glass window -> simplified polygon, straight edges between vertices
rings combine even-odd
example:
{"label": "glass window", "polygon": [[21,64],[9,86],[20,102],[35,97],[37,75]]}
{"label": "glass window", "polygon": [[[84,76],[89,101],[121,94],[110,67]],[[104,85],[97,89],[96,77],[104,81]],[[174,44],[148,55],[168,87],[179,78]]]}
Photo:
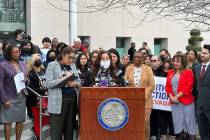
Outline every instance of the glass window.
{"label": "glass window", "polygon": [[127,49],[128,49],[129,45],[131,41],[131,38],[129,37],[117,37],[116,40],[116,48],[120,55],[121,56],[125,54]]}
{"label": "glass window", "polygon": [[25,30],[25,19],[26,15],[25,10],[26,12],[25,8],[26,0],[0,0],[0,31],[13,31],[17,29],[21,29]]}

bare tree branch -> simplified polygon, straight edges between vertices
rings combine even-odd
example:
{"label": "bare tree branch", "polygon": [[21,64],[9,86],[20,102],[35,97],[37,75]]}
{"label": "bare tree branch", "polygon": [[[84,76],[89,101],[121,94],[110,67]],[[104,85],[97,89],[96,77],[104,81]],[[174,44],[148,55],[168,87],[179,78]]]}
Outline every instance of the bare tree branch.
{"label": "bare tree branch", "polygon": [[[138,25],[145,21],[153,21],[164,17],[169,19],[173,18],[175,20],[180,21],[178,22],[184,21],[186,21],[182,23],[188,24],[188,25],[184,27],[191,28],[196,26],[201,29],[206,31],[209,30],[210,26],[210,1],[208,0],[97,0],[97,3],[94,7],[97,9],[102,9],[106,11],[106,12],[113,9],[117,8],[121,8],[126,11],[131,15],[133,14],[134,15],[138,13],[132,13],[132,11],[128,9],[131,8],[138,8],[140,13],[139,14],[143,15],[141,19],[139,19],[139,21]],[[150,15],[155,15],[160,17],[156,18],[152,20]]]}

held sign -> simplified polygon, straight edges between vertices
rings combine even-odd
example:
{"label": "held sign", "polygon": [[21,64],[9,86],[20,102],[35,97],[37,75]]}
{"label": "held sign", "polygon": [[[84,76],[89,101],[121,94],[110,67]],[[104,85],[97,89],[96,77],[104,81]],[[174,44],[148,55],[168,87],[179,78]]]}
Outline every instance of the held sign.
{"label": "held sign", "polygon": [[171,111],[171,107],[170,105],[169,98],[166,93],[165,88],[166,82],[166,78],[164,77],[155,77],[155,88],[152,94],[153,102],[153,109],[167,111]]}

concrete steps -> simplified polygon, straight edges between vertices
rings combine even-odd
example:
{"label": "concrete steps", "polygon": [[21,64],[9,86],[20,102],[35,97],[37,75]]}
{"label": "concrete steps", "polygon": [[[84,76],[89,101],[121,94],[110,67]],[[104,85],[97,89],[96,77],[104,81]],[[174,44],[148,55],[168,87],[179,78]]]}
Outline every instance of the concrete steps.
{"label": "concrete steps", "polygon": [[[33,125],[33,124],[32,120],[28,119],[26,119],[25,123],[24,121],[24,126],[22,134],[21,140],[35,140],[35,138],[34,134],[31,130],[31,129]],[[44,126],[42,130],[43,132],[43,139],[45,139],[50,136],[50,127],[48,126]],[[4,136],[4,129],[3,125],[0,124],[0,140],[4,140],[5,139]],[[13,124],[12,127],[11,136],[11,140],[16,140],[15,137],[15,124]]]}

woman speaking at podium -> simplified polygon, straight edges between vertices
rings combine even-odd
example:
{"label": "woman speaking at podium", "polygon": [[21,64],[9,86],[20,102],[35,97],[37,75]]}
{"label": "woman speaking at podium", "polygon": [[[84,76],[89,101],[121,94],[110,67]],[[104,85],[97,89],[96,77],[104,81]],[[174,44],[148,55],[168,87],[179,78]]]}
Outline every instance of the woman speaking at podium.
{"label": "woman speaking at podium", "polygon": [[138,87],[145,88],[145,140],[149,140],[150,132],[150,116],[153,103],[152,100],[152,93],[155,86],[155,81],[153,75],[152,69],[149,67],[143,64],[144,60],[144,57],[142,53],[138,51],[136,52],[135,52],[133,60],[134,63],[127,67],[125,74],[125,80],[129,82],[129,86],[134,87]]}
{"label": "woman speaking at podium", "polygon": [[112,62],[112,58],[109,52],[105,51],[101,51],[96,60],[94,64],[93,71],[94,86],[97,87],[111,87],[124,86],[124,83],[126,83],[122,80],[117,80],[119,79],[121,75],[115,72],[114,69]]}

